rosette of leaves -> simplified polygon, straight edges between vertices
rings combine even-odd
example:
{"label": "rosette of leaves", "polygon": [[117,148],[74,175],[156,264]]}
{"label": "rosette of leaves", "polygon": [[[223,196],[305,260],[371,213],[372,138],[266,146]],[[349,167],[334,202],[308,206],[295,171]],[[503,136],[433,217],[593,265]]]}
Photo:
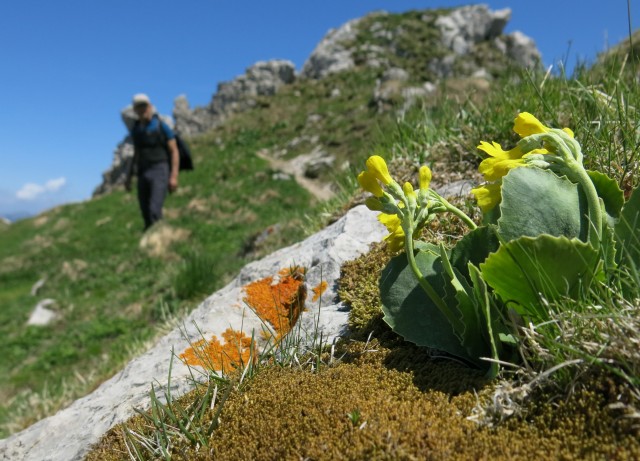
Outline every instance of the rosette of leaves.
{"label": "rosette of leaves", "polygon": [[[549,319],[548,305],[563,298],[584,299],[593,283],[606,281],[621,267],[640,268],[640,241],[637,228],[640,224],[640,193],[635,189],[626,204],[622,192],[615,181],[600,172],[586,172],[596,192],[601,219],[600,226],[594,225],[583,186],[552,170],[524,165],[508,171],[502,179],[500,204],[484,215],[483,225],[469,232],[450,250],[422,242],[414,242],[413,255],[424,279],[433,289],[429,296],[409,266],[406,254],[400,254],[391,260],[381,274],[380,288],[385,320],[395,332],[411,342],[446,352],[494,376],[498,372],[497,360],[513,361],[517,339],[517,325],[531,322],[535,324]],[[595,227],[602,227],[597,240],[591,236]]]}

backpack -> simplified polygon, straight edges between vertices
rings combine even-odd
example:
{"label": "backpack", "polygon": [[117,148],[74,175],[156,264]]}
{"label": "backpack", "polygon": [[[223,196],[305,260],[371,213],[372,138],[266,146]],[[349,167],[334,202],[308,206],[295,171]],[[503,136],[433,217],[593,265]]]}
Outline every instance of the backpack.
{"label": "backpack", "polygon": [[[190,170],[194,170],[193,162],[190,150],[187,144],[181,137],[181,136],[174,132],[176,142],[179,154],[179,171]],[[158,128],[162,137],[163,141],[166,147],[167,140],[165,133],[161,125],[163,122],[156,113],[153,117],[158,117],[159,121]],[[138,123],[136,120],[136,124]]]}
{"label": "backpack", "polygon": [[193,170],[194,168],[190,150],[188,146],[184,140],[175,132],[175,138],[177,146],[179,153],[179,170]]}

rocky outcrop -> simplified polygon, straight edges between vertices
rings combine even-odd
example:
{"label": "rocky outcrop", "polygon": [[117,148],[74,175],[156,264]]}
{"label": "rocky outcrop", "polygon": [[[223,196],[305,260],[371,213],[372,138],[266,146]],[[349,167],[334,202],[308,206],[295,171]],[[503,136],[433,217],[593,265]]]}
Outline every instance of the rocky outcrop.
{"label": "rocky outcrop", "polygon": [[449,14],[438,17],[435,22],[440,31],[443,44],[450,50],[459,55],[466,54],[471,51],[474,45],[483,41],[492,40],[501,35],[511,16],[511,9],[492,11],[485,5],[474,5],[455,9]]}
{"label": "rocky outcrop", "polygon": [[539,66],[541,62],[541,56],[533,40],[522,33],[517,31],[507,35],[502,34],[511,16],[510,8],[494,11],[490,10],[487,5],[473,5],[454,9],[448,14],[439,16],[434,23],[440,32],[442,45],[451,52],[429,62],[429,67],[438,77],[459,76],[470,76],[478,73],[482,68],[476,65],[472,65],[470,60],[466,60],[465,65],[459,66],[456,73],[454,69],[456,64],[460,62],[459,58],[474,53],[477,46],[484,43],[499,51],[509,59],[524,67],[530,68]]}
{"label": "rocky outcrop", "polygon": [[356,38],[358,31],[357,27],[362,19],[355,19],[348,22],[336,29],[331,29],[316,47],[302,68],[301,77],[317,79],[325,77],[330,74],[350,69],[356,65],[353,57],[352,48],[348,47],[348,43]]}
{"label": "rocky outcrop", "polygon": [[518,31],[516,31],[507,35],[503,38],[505,45],[505,54],[517,63],[526,68],[534,68],[541,64],[541,55],[537,48],[533,39]]}
{"label": "rocky outcrop", "polygon": [[[208,298],[183,322],[184,329],[177,328],[159,341],[152,349],[132,361],[121,371],[89,395],[76,401],[65,409],[0,442],[0,460],[43,461],[82,460],[92,444],[96,443],[108,429],[132,416],[135,408],[149,408],[149,393],[152,383],[156,383],[156,391],[161,396],[157,383],[167,383],[173,350],[178,355],[201,337],[221,336],[228,327],[250,336],[254,329],[258,339],[262,330],[262,323],[252,310],[245,308],[243,287],[251,282],[275,275],[284,268],[303,266],[308,268],[305,279],[309,294],[324,281],[327,288],[316,302],[308,301],[308,309],[300,315],[301,339],[309,341],[312,332],[319,333],[330,343],[346,330],[348,313],[337,299],[337,282],[343,262],[353,259],[368,250],[370,244],[380,240],[386,231],[376,218],[376,214],[359,205],[335,223],[300,243],[280,250],[256,262],[247,265],[231,283]],[[171,393],[175,398],[190,390],[190,370],[177,358],[172,365]]]}
{"label": "rocky outcrop", "polygon": [[283,60],[260,61],[248,68],[244,74],[230,81],[221,83],[208,106],[191,110],[185,96],[178,97],[174,104],[174,117],[176,121],[176,130],[181,134],[187,136],[193,136],[204,132],[222,123],[231,115],[248,109],[255,106],[257,96],[271,96],[283,85],[291,83],[295,80],[295,66],[292,62]]}
{"label": "rocky outcrop", "polygon": [[[294,63],[284,60],[261,61],[246,69],[245,73],[230,81],[221,83],[207,106],[191,108],[186,96],[182,95],[175,99],[173,113],[176,131],[186,137],[198,136],[222,124],[231,116],[256,106],[258,98],[272,96],[283,86],[300,79],[320,79],[361,66],[378,69],[382,77],[372,93],[372,104],[381,111],[396,107],[401,115],[412,106],[434,98],[437,80],[449,78],[469,78],[489,80],[503,71],[507,61],[527,67],[539,66],[540,55],[532,39],[519,32],[502,34],[512,12],[508,9],[492,11],[485,5],[474,5],[443,12],[426,10],[416,19],[426,27],[437,28],[441,42],[427,43],[417,42],[418,46],[433,47],[434,53],[417,54],[424,56],[434,55],[416,67],[428,70],[428,75],[416,76],[398,66],[397,62],[406,59],[407,50],[398,44],[412,40],[407,28],[392,21],[386,21],[390,13],[378,12],[347,22],[338,28],[330,30],[317,46],[304,64],[297,78]],[[94,195],[104,194],[123,183],[128,162],[134,152],[128,136],[116,148],[112,165],[103,175],[103,183],[95,190]],[[123,111],[123,121],[128,125],[132,119]],[[330,98],[340,94],[340,88],[333,88]]]}

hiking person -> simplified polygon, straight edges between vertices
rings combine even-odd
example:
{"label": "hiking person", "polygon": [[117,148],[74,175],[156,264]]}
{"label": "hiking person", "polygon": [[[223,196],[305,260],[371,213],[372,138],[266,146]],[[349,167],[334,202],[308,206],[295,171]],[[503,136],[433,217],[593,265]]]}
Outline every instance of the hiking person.
{"label": "hiking person", "polygon": [[139,206],[144,220],[144,231],[162,218],[162,208],[167,192],[174,192],[178,187],[179,155],[175,134],[171,128],[160,119],[146,94],[135,94],[133,98],[133,109],[138,118],[131,131],[134,147],[134,155],[129,166],[125,180],[125,187],[127,191],[131,191],[131,182],[134,168],[136,168],[138,177],[137,186]]}

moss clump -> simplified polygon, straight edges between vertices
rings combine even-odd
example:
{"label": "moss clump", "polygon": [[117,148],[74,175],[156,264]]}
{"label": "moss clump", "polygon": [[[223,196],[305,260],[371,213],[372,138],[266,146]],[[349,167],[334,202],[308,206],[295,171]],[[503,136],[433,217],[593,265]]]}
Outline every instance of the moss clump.
{"label": "moss clump", "polygon": [[530,420],[513,420],[495,429],[483,428],[466,419],[476,402],[477,396],[468,389],[456,395],[442,390],[446,382],[432,387],[428,381],[444,377],[453,388],[459,380],[479,384],[478,375],[452,363],[421,359],[429,370],[407,372],[389,366],[389,360],[398,352],[375,344],[376,352],[366,352],[361,344],[349,350],[351,360],[313,374],[299,369],[271,367],[259,372],[242,392],[237,392],[227,401],[218,429],[212,436],[209,448],[176,450],[173,460],[220,460],[377,459],[429,459],[440,460],[495,459],[639,459],[640,445],[637,436],[627,432],[624,426],[614,421],[604,406],[602,397],[594,391],[580,391],[565,401],[544,404],[530,410]]}
{"label": "moss clump", "polygon": [[371,245],[370,251],[354,260],[344,263],[341,269],[340,286],[338,292],[340,299],[350,306],[349,323],[350,330],[357,336],[366,336],[372,331],[377,331],[384,328],[381,324],[382,314],[378,282],[380,272],[390,259],[384,243],[376,243]]}

